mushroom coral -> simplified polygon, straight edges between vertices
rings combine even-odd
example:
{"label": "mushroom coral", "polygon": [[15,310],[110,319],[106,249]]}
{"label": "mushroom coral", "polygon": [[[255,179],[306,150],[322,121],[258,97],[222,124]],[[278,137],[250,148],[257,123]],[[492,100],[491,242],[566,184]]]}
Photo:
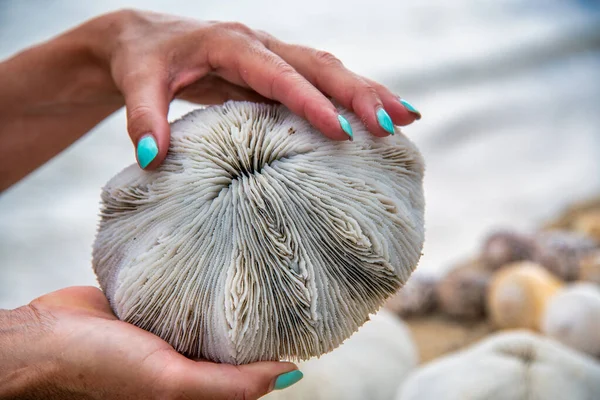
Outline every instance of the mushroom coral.
{"label": "mushroom coral", "polygon": [[551,339],[523,331],[496,334],[462,351],[440,358],[413,371],[406,379],[396,398],[398,400],[464,400],[516,400],[537,399],[552,400],[575,399],[600,399],[600,365],[595,359],[571,349]]}
{"label": "mushroom coral", "polygon": [[354,141],[332,141],[283,106],[230,101],[224,105],[193,111],[171,125],[171,142],[167,157],[156,171],[144,171],[134,164],[111,179],[102,191],[101,219],[93,251],[93,268],[117,317],[158,335],[184,355],[235,364],[281,359],[302,360],[331,351],[358,329],[409,277],[420,258],[424,237],[423,160],[417,148],[400,132],[385,138],[371,137],[355,114],[339,109],[355,128]]}
{"label": "mushroom coral", "polygon": [[381,310],[338,348],[328,354],[298,364],[305,377],[300,382],[284,391],[275,391],[266,396],[264,400],[362,400],[391,399],[408,374],[415,368],[418,362],[417,350],[407,327],[401,320],[387,310]]}

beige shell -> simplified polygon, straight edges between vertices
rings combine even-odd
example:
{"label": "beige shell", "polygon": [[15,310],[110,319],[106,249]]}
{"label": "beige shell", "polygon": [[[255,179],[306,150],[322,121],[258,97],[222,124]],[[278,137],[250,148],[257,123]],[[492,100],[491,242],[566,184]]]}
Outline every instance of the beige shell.
{"label": "beige shell", "polygon": [[398,400],[529,400],[534,399],[553,400],[576,399],[587,400],[600,399],[600,364],[597,360],[569,348],[551,339],[523,331],[496,334],[464,350],[433,361],[413,371],[406,379],[396,398]]}
{"label": "beige shell", "polygon": [[525,328],[539,330],[545,308],[549,300],[562,286],[562,282],[542,267],[532,262],[519,262],[508,266],[495,273],[490,284],[487,299],[489,317],[494,325],[503,329]]}
{"label": "beige shell", "polygon": [[265,400],[348,400],[391,399],[406,377],[418,364],[417,350],[408,329],[400,319],[386,310],[382,310],[375,315],[339,347],[330,353],[298,364],[299,369],[304,373],[304,379],[284,391],[275,391],[264,397]]}
{"label": "beige shell", "polygon": [[232,102],[192,112],[171,125],[171,145],[166,159],[155,172],[142,171],[134,164],[113,178],[103,190],[101,219],[92,261],[100,283],[118,317],[156,334],[186,355],[237,364],[261,360],[304,359],[331,351],[360,327],[375,310],[407,280],[420,258],[424,237],[423,160],[414,145],[398,131],[394,136],[379,139],[369,134],[355,115],[339,110],[353,125],[355,141],[332,141],[282,106],[237,102]]}
{"label": "beige shell", "polygon": [[596,209],[598,210],[589,211],[580,215],[575,219],[573,223],[573,227],[575,230],[595,239],[598,242],[600,242],[600,209]]}
{"label": "beige shell", "polygon": [[568,285],[551,298],[544,314],[542,326],[542,332],[568,346],[596,357],[600,355],[600,287],[592,283],[585,282]]}

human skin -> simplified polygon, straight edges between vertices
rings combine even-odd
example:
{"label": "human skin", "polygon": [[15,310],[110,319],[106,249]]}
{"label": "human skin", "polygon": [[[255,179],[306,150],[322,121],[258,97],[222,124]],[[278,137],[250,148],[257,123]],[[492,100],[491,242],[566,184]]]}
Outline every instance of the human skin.
{"label": "human skin", "polygon": [[[46,42],[26,50],[0,63],[0,191],[8,188],[70,145],[112,113],[126,105],[128,131],[134,146],[149,135],[156,140],[158,151],[146,168],[155,169],[167,154],[170,133],[167,116],[170,101],[177,98],[201,104],[219,104],[227,100],[275,101],[284,104],[333,140],[348,140],[330,98],[358,115],[375,136],[388,136],[377,115],[384,108],[394,125],[407,125],[421,116],[416,112],[411,112],[385,87],[349,71],[331,54],[305,47],[286,44],[267,34],[237,23],[203,22],[147,12],[124,10],[98,17]],[[0,398],[154,399],[256,398],[273,389],[276,377],[296,369],[292,363],[264,362],[241,366],[234,366],[187,359],[159,338],[134,326],[117,320],[99,289],[75,287],[48,294],[17,310],[0,310]]]}
{"label": "human skin", "polygon": [[191,360],[176,352],[172,347],[157,336],[117,319],[102,292],[95,287],[71,287],[45,295],[16,310],[0,310],[0,399],[255,399],[272,390],[277,376],[296,369],[295,364],[283,362],[261,362],[238,366]]}
{"label": "human skin", "polygon": [[170,133],[167,115],[170,101],[177,98],[203,104],[218,104],[230,99],[279,102],[306,119],[325,135],[335,140],[348,140],[330,97],[358,115],[371,133],[377,136],[387,136],[393,125],[408,125],[421,116],[417,113],[409,111],[394,93],[377,83],[352,73],[332,54],[306,47],[284,43],[266,33],[253,30],[239,23],[204,22],[148,12],[122,10],[98,17],[44,43],[21,52],[0,64],[0,191],[6,189],[64,149],[113,112],[126,105],[129,134],[135,146],[145,137],[151,137],[157,145],[157,154],[152,155],[150,164],[140,166],[155,169],[167,154]]}

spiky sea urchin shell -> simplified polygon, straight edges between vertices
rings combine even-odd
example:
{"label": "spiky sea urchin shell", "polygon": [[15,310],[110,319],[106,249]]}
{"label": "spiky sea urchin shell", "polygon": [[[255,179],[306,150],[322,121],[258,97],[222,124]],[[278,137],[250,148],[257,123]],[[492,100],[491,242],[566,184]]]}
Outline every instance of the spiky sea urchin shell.
{"label": "spiky sea urchin shell", "polygon": [[186,355],[237,364],[262,360],[303,359],[329,352],[358,329],[377,308],[407,280],[420,258],[424,236],[422,176],[425,165],[417,149],[400,133],[383,139],[370,136],[355,115],[339,110],[354,125],[354,142],[329,140],[283,106],[229,102],[224,105],[194,111],[171,125],[171,145],[166,159],[156,171],[146,172],[133,165],[114,177],[103,190],[101,220],[93,254],[93,267],[117,317],[154,333]]}

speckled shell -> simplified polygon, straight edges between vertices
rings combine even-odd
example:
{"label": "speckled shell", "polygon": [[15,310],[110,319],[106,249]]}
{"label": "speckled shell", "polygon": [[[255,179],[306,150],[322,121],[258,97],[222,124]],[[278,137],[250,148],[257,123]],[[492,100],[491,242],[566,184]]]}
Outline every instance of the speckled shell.
{"label": "speckled shell", "polygon": [[533,260],[542,265],[559,278],[565,281],[571,281],[576,279],[579,273],[580,260],[598,248],[598,243],[591,238],[580,233],[568,231],[556,230],[542,231],[536,235],[536,253]]}
{"label": "speckled shell", "polygon": [[486,310],[485,305],[485,299],[492,272],[485,268],[479,260],[471,260],[459,265],[453,269],[439,281],[437,288],[438,305],[440,310],[447,315],[455,318],[468,319],[473,319],[482,318],[485,314]]}
{"label": "speckled shell", "polygon": [[143,171],[134,164],[113,178],[103,190],[101,220],[93,254],[93,265],[101,286],[119,318],[158,335],[186,355],[235,364],[264,360],[305,359],[331,351],[360,327],[374,311],[407,280],[420,258],[424,236],[423,161],[416,147],[400,132],[386,138],[376,138],[369,134],[356,116],[344,110],[339,110],[354,126],[354,141],[332,141],[281,105],[228,102],[223,105],[195,111],[172,124],[169,153],[157,171]]}
{"label": "speckled shell", "polygon": [[425,315],[434,310],[437,306],[437,302],[436,287],[439,281],[434,277],[426,276],[422,276],[417,273],[411,277],[405,285],[393,296],[385,303],[385,307],[389,310],[402,317],[417,316]]}
{"label": "speckled shell", "polygon": [[535,241],[533,235],[518,232],[509,230],[501,230],[492,233],[485,239],[480,252],[483,265],[492,270],[494,270],[511,263],[524,260],[532,260],[536,251]]}

